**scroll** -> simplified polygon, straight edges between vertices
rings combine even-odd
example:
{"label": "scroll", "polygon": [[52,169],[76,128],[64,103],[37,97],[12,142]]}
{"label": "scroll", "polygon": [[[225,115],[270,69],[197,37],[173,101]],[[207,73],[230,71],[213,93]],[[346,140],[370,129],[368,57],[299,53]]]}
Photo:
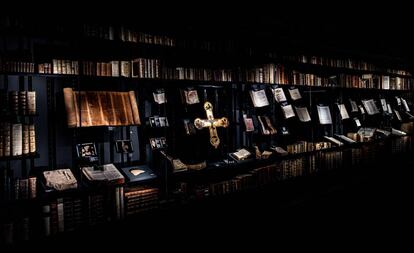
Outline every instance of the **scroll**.
{"label": "scroll", "polygon": [[75,91],[71,88],[64,88],[64,98],[67,115],[68,127],[72,128],[77,127],[106,126],[115,126],[140,125],[140,120],[136,98],[134,91],[124,92],[96,91],[83,91],[79,92]]}

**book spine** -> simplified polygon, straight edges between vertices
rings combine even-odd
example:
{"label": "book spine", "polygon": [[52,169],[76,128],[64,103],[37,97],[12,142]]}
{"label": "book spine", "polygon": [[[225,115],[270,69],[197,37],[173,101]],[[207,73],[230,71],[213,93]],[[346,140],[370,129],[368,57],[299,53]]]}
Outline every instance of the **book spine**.
{"label": "book spine", "polygon": [[57,218],[58,232],[64,232],[65,229],[64,224],[64,205],[63,198],[58,198],[57,201]]}
{"label": "book spine", "polygon": [[32,115],[36,114],[36,92],[34,91],[27,91],[27,100],[26,98],[27,106],[27,114]]}
{"label": "book spine", "polygon": [[12,156],[18,156],[22,155],[22,124],[13,124],[12,127]]}
{"label": "book spine", "polygon": [[28,180],[28,196],[31,200],[32,199],[36,198],[37,194],[37,178],[35,177],[30,177]]}
{"label": "book spine", "polygon": [[36,139],[35,130],[35,126],[36,125],[32,124],[28,126],[29,132],[29,153],[35,153],[36,151]]}
{"label": "book spine", "polygon": [[30,150],[29,147],[30,146],[29,143],[30,142],[29,135],[29,125],[23,125],[23,132],[22,137],[23,141],[22,148],[22,154],[24,155],[28,155]]}
{"label": "book spine", "polygon": [[42,210],[43,228],[43,235],[46,236],[46,237],[51,235],[51,208],[49,204],[42,206]]}

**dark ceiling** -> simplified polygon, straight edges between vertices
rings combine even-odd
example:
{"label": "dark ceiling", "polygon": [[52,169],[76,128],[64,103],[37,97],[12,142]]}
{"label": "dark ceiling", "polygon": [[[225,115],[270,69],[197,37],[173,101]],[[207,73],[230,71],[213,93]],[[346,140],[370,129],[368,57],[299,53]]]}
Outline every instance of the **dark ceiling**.
{"label": "dark ceiling", "polygon": [[277,1],[266,3],[252,2],[248,5],[240,6],[241,4],[226,6],[222,3],[207,2],[203,4],[181,5],[174,3],[167,5],[160,3],[157,8],[146,7],[138,5],[134,7],[120,4],[102,8],[88,9],[74,6],[56,11],[51,11],[46,14],[37,14],[28,18],[42,22],[80,22],[89,21],[125,23],[141,26],[150,26],[159,29],[190,34],[203,34],[207,36],[228,36],[239,39],[247,38],[263,43],[277,45],[277,41],[285,41],[295,46],[323,49],[332,49],[340,51],[347,51],[357,54],[377,55],[400,59],[414,66],[414,54],[412,34],[411,8],[404,5],[395,6],[375,4],[364,8],[361,3],[353,4],[347,1],[343,3],[329,2],[320,5],[299,3],[281,4]]}

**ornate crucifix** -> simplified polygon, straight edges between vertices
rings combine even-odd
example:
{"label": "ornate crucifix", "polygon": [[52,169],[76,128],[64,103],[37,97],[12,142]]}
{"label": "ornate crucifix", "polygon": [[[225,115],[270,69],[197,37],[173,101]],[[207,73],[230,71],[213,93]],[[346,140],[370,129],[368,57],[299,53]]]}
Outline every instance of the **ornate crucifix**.
{"label": "ornate crucifix", "polygon": [[209,128],[210,136],[210,143],[217,149],[220,143],[220,140],[217,133],[217,127],[226,127],[230,124],[229,123],[227,118],[223,117],[220,119],[215,119],[213,113],[213,107],[211,103],[209,102],[205,102],[204,107],[205,112],[206,110],[207,119],[204,119],[196,118],[194,122],[195,127],[200,130],[204,128]]}

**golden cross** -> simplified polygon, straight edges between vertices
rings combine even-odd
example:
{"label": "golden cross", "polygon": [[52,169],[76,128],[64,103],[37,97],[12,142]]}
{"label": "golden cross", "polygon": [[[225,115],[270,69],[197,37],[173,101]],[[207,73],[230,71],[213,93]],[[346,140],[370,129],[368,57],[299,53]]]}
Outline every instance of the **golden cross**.
{"label": "golden cross", "polygon": [[211,103],[209,102],[205,102],[204,105],[204,110],[206,111],[207,119],[204,119],[196,118],[194,122],[195,127],[200,130],[204,128],[209,128],[210,136],[210,143],[217,149],[220,143],[220,140],[217,133],[217,127],[222,127],[226,128],[229,124],[228,120],[225,116],[220,119],[215,119],[213,113],[213,107]]}

